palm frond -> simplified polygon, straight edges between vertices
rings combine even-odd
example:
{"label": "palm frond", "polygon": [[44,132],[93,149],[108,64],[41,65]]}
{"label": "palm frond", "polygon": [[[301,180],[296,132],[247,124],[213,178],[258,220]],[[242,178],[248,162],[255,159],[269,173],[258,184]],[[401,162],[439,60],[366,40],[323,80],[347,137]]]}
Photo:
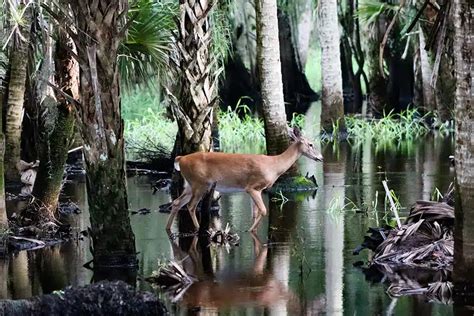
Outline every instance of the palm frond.
{"label": "palm frond", "polygon": [[164,74],[168,69],[169,64],[168,57],[172,49],[172,33],[176,28],[175,20],[177,16],[178,9],[177,2],[172,0],[138,0],[130,9],[128,14],[129,18],[134,19],[128,31],[128,35],[119,49],[119,67],[123,84],[127,89],[137,84],[149,84],[151,78],[160,74]]}
{"label": "palm frond", "polygon": [[387,16],[395,13],[398,9],[398,5],[394,5],[379,1],[380,0],[365,0],[360,2],[359,8],[355,14],[355,17],[359,19],[360,22],[367,25],[371,25],[374,23],[383,15]]}

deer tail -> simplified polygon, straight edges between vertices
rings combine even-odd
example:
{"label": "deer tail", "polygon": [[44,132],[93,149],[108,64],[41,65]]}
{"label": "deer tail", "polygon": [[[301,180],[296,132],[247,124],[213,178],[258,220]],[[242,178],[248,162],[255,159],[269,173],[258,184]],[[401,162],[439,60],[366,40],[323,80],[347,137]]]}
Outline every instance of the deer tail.
{"label": "deer tail", "polygon": [[181,156],[176,156],[174,163],[174,168],[178,171],[180,171],[179,160],[183,157]]}

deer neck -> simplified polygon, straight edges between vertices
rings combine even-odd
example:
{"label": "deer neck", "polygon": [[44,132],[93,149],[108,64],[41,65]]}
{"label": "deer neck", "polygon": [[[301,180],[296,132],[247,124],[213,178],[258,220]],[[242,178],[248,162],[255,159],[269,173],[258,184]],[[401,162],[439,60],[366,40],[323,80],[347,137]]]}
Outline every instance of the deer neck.
{"label": "deer neck", "polygon": [[300,150],[299,149],[299,142],[294,142],[282,153],[280,155],[274,156],[276,161],[275,168],[275,169],[278,173],[278,175],[280,175],[287,171],[297,160],[302,154]]}

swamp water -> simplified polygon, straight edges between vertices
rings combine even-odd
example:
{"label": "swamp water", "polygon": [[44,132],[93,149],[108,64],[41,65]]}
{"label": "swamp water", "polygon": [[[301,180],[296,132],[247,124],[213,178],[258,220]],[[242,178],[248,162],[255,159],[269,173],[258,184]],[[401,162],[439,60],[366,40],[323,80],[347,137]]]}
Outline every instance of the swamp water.
{"label": "swamp water", "polygon": [[[156,211],[160,205],[171,201],[168,192],[159,192],[153,195],[150,183],[154,180],[145,176],[128,178],[130,209],[150,208],[151,214],[130,216],[136,239],[139,262],[137,288],[155,291],[165,302],[171,314],[184,315],[199,311],[204,315],[216,314],[249,315],[300,315],[334,314],[357,315],[452,315],[452,306],[426,301],[426,297],[418,296],[391,298],[385,292],[389,284],[369,281],[361,270],[353,265],[357,261],[368,261],[370,255],[367,249],[356,257],[351,253],[362,241],[368,228],[382,225],[391,218],[385,210],[382,180],[388,179],[389,187],[395,191],[402,206],[401,216],[406,216],[409,206],[419,199],[429,200],[436,187],[444,193],[455,175],[448,158],[453,152],[453,137],[444,138],[431,135],[414,142],[397,144],[390,148],[379,148],[369,140],[357,146],[346,142],[323,144],[324,163],[317,163],[302,157],[299,162],[302,173],[315,174],[320,188],[309,194],[286,195],[288,201],[277,195],[271,197],[264,195],[270,215],[263,220],[255,236],[245,231],[251,224],[250,198],[244,193],[223,194],[220,203],[220,219],[212,219],[212,224],[224,227],[228,223],[241,238],[239,246],[227,248],[213,245],[209,247],[198,242],[193,249],[193,237],[180,238],[171,243],[164,229],[168,215]],[[82,285],[90,283],[94,274],[82,265],[91,259],[88,240],[70,242],[51,248],[14,254],[7,261],[0,261],[0,299],[17,299],[54,292],[68,285]],[[198,276],[201,281],[190,286],[187,290],[175,295],[153,288],[143,278],[151,275],[162,264],[173,258],[181,263],[188,273]],[[67,185],[64,195],[77,202],[83,212],[71,219],[75,231],[84,230],[89,224],[85,184],[77,181]],[[306,129],[306,134],[311,136],[311,130]]]}

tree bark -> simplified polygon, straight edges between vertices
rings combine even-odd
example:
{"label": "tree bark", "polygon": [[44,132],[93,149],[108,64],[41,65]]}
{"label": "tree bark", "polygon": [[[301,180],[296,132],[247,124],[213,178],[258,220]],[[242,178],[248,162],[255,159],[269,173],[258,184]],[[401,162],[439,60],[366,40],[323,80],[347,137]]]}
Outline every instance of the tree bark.
{"label": "tree bark", "polygon": [[86,169],[86,183],[92,232],[94,267],[121,266],[136,267],[135,239],[131,228],[128,207],[124,150],[124,125],[121,115],[120,86],[117,58],[117,50],[123,36],[122,30],[124,24],[119,17],[126,16],[128,3],[124,0],[99,0],[75,1],[69,0],[75,21],[75,28],[81,31],[71,35],[75,40],[81,70],[80,77],[80,102],[77,106],[79,125],[84,142],[84,154]]}
{"label": "tree bark", "polygon": [[176,75],[179,76],[179,83],[177,95],[178,98],[174,100],[173,111],[178,124],[181,144],[179,154],[187,154],[199,151],[210,152],[212,145],[212,131],[213,111],[217,98],[218,71],[213,66],[214,57],[210,54],[211,44],[211,30],[208,15],[215,2],[210,2],[203,0],[180,0],[180,17],[176,41],[177,45]]}
{"label": "tree bark", "polygon": [[[0,63],[0,231],[8,227],[8,222],[6,210],[5,191],[4,166],[5,144],[5,137],[3,131],[3,111],[5,92],[5,88],[6,84],[5,80],[7,71],[5,63]],[[5,53],[0,52],[0,59],[6,59]]]}
{"label": "tree bark", "polygon": [[387,80],[381,75],[378,64],[379,60],[379,44],[382,38],[384,19],[383,17],[376,21],[372,32],[366,31],[370,33],[367,46],[367,56],[368,78],[369,85],[368,102],[368,112],[375,116],[379,116],[383,114],[383,110],[387,103]]}
{"label": "tree bark", "polygon": [[276,155],[282,153],[289,145],[289,140],[284,101],[280,57],[280,51],[276,0],[256,0],[256,7],[257,45],[257,57],[258,73],[261,87],[262,105],[261,103],[264,120],[266,140],[267,154],[272,155]]}
{"label": "tree bark", "polygon": [[472,65],[474,61],[473,54],[474,36],[472,30],[472,19],[473,9],[468,0],[456,0],[456,9],[454,14],[455,22],[454,54],[455,60],[456,92],[455,91],[456,117],[456,143],[455,154],[457,182],[460,187],[474,189],[474,117],[472,99],[473,94],[472,87]]}
{"label": "tree bark", "polygon": [[[40,204],[38,208],[44,218],[54,218],[62,185],[66,161],[73,135],[75,118],[74,113],[74,105],[63,96],[60,92],[56,92],[54,96],[41,96],[42,101],[40,106],[42,114],[39,117],[40,136],[39,157],[40,163],[33,191],[33,195]],[[79,70],[77,62],[72,56],[71,51],[74,51],[74,46],[64,30],[58,29],[58,39],[56,43],[54,62],[55,71],[54,82],[60,88],[62,92],[77,100],[78,98],[79,78]],[[52,67],[49,71],[45,69],[46,79],[53,73],[53,61],[46,65],[46,57],[43,61],[45,67]]]}
{"label": "tree bark", "polygon": [[327,132],[332,132],[334,124],[344,125],[343,117],[344,113],[343,103],[342,80],[340,53],[340,45],[339,27],[337,9],[337,0],[322,0],[320,4],[320,10],[319,14],[320,18],[320,41],[322,53],[321,58],[322,84],[322,99],[321,122],[321,128]]}
{"label": "tree bark", "polygon": [[454,43],[455,76],[456,80],[455,105],[456,129],[455,163],[457,190],[456,198],[455,261],[453,278],[456,286],[460,289],[465,288],[471,292],[465,292],[464,296],[454,297],[458,304],[464,304],[463,299],[470,300],[471,312],[472,310],[472,285],[474,281],[474,235],[472,227],[474,222],[474,117],[472,100],[472,73],[474,36],[472,31],[473,27],[473,11],[472,2],[468,0],[455,0],[453,17],[455,30]]}
{"label": "tree bark", "polygon": [[304,73],[304,68],[301,67],[296,54],[295,40],[294,40],[290,23],[290,19],[284,11],[278,9],[277,13],[278,21],[280,57],[284,97],[284,101],[288,104],[286,107],[287,119],[291,120],[293,112],[304,113],[309,106],[310,102],[314,101],[318,99],[318,95],[312,90]]}
{"label": "tree bark", "polygon": [[419,31],[419,44],[420,62],[422,85],[423,105],[426,111],[432,111],[436,109],[436,105],[434,91],[433,87],[431,85],[432,70],[432,66],[429,61],[428,53],[425,48],[426,47],[426,43],[422,28],[420,26]]}
{"label": "tree bark", "polygon": [[[7,106],[5,130],[5,173],[7,181],[19,181],[20,175],[15,165],[20,161],[21,141],[22,124],[24,107],[23,107],[27,75],[28,53],[28,46],[30,38],[31,14],[31,6],[29,6],[24,13],[22,23],[19,27],[19,31],[22,35],[15,34],[12,40],[15,44],[11,50],[10,55],[10,76],[8,88]],[[18,10],[22,10],[22,5],[19,6]]]}

